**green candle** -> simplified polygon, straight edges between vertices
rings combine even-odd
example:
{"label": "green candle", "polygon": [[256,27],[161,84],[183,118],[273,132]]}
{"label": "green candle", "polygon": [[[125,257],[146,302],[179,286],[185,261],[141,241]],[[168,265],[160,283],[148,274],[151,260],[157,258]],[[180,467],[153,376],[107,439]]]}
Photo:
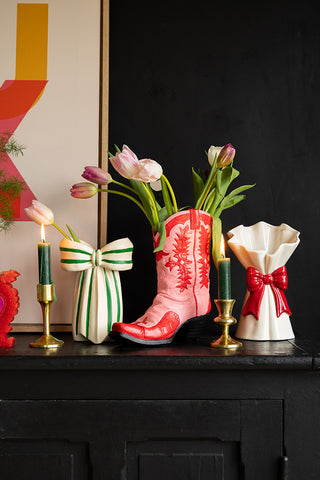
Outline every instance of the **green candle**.
{"label": "green candle", "polygon": [[230,258],[219,258],[218,261],[218,298],[228,300],[226,299],[231,299],[231,285],[230,262]]}
{"label": "green candle", "polygon": [[225,255],[224,240],[222,235],[221,238],[221,249],[220,247],[222,258],[218,258],[218,298],[227,300],[231,298],[231,283],[230,262],[230,258],[226,258]]}
{"label": "green candle", "polygon": [[44,285],[52,284],[51,271],[51,247],[49,242],[45,242],[43,225],[41,231],[42,237],[42,241],[38,243],[38,256],[39,278],[39,284]]}

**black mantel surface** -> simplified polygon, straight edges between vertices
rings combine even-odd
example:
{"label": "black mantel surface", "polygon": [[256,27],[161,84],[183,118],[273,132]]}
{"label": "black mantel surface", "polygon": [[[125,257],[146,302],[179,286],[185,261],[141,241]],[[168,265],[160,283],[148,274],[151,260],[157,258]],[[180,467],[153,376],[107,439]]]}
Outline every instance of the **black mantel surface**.
{"label": "black mantel surface", "polygon": [[[31,348],[29,344],[39,337],[39,333],[16,333],[14,347],[0,349],[0,478],[7,480],[99,480],[106,478],[113,480],[185,479],[254,480],[318,480],[320,476],[320,458],[318,452],[320,441],[320,343],[302,339],[274,342],[245,341],[242,350],[225,353],[209,346],[212,339],[203,337],[196,343],[181,342],[167,347],[136,347],[111,343],[96,345],[84,342],[74,342],[70,333],[54,334],[66,342],[62,348],[51,350]],[[50,476],[47,466],[50,457]]]}
{"label": "black mantel surface", "polygon": [[320,368],[320,344],[303,339],[265,342],[244,341],[241,349],[228,351],[210,347],[211,338],[203,338],[195,343],[177,343],[169,346],[155,347],[134,346],[109,342],[98,345],[85,342],[73,342],[71,334],[56,334],[57,338],[65,340],[64,347],[55,349],[44,349],[32,348],[28,345],[41,334],[25,334],[19,333],[14,335],[16,339],[14,346],[10,348],[0,348],[0,370],[15,369],[19,370],[34,369],[78,369],[82,370],[91,369],[113,370],[122,369],[130,370],[149,369],[173,370],[186,369],[190,370],[205,369],[213,370],[228,369],[258,369],[266,370],[281,369],[286,370],[295,369],[310,370]]}

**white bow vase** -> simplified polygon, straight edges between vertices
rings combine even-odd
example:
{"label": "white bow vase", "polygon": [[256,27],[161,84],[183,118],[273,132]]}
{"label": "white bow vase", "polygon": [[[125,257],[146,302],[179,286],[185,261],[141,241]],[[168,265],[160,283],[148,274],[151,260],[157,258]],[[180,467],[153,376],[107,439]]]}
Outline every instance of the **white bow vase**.
{"label": "white bow vase", "polygon": [[299,237],[300,232],[283,223],[277,227],[261,221],[254,225],[247,227],[241,225],[236,227],[228,232],[228,244],[235,254],[247,272],[247,283],[248,287],[236,333],[237,338],[252,340],[285,340],[294,338],[294,333],[291,326],[290,317],[291,312],[287,303],[284,291],[287,287],[287,275],[285,265],[300,242]]}
{"label": "white bow vase", "polygon": [[78,341],[90,340],[92,343],[99,344],[105,341],[114,322],[123,322],[123,309],[122,294],[119,271],[132,269],[132,258],[133,244],[127,237],[112,242],[97,250],[84,241],[76,242],[65,239],[60,242],[61,267],[67,271],[77,272],[75,283],[72,316],[72,322],[73,340]]}

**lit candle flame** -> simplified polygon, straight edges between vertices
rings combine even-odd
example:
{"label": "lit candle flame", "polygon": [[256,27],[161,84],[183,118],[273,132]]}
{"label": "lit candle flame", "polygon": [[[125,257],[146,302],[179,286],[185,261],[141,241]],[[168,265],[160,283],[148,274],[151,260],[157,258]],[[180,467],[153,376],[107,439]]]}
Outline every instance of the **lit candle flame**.
{"label": "lit candle flame", "polygon": [[221,234],[220,249],[220,254],[224,259],[225,255],[225,243],[224,239],[223,234]]}
{"label": "lit candle flame", "polygon": [[45,242],[46,238],[45,240],[45,233],[44,226],[45,225],[41,224],[41,238],[42,242]]}

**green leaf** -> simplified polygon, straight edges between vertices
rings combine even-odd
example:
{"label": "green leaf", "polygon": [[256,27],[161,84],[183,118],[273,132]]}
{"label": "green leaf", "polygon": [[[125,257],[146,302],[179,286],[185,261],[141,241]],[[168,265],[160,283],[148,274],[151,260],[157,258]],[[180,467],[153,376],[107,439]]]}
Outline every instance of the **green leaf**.
{"label": "green leaf", "polygon": [[166,238],[166,233],[165,222],[160,222],[159,225],[159,229],[160,239],[158,247],[152,251],[155,253],[160,251],[163,250]]}
{"label": "green leaf", "polygon": [[159,217],[159,219],[160,223],[165,221],[169,217],[166,207],[164,207],[160,209],[158,213]]}
{"label": "green leaf", "polygon": [[246,198],[246,195],[239,195],[239,192],[240,193],[251,188],[255,186],[255,184],[251,185],[244,185],[235,189],[228,195],[222,200],[218,208],[216,210],[214,215],[219,216],[223,210],[227,209],[232,207]]}
{"label": "green leaf", "polygon": [[67,223],[66,225],[72,238],[75,242],[80,242],[80,241],[77,235],[76,234]]}
{"label": "green leaf", "polygon": [[[224,198],[229,186],[233,180],[239,176],[240,172],[232,167],[228,166],[220,170],[218,170],[216,179],[216,183],[217,193],[214,201],[207,210],[212,216],[217,216],[221,213],[222,209],[220,208],[220,204]],[[219,211],[220,213],[216,213]]]}
{"label": "green leaf", "polygon": [[216,193],[216,188],[213,188],[210,192],[205,201],[203,206],[203,210],[208,212],[215,199]]}
{"label": "green leaf", "polygon": [[204,182],[200,175],[192,168],[193,183],[194,197],[196,203],[198,200],[204,187]]}
{"label": "green leaf", "polygon": [[216,269],[217,267],[218,269],[217,262],[221,255],[220,254],[220,243],[221,239],[222,227],[221,219],[217,217],[213,217],[212,220],[212,256]]}
{"label": "green leaf", "polygon": [[221,178],[219,188],[219,193],[223,196],[224,196],[229,186],[234,179],[237,178],[240,173],[240,172],[233,168],[234,167],[227,166],[221,170]]}
{"label": "green leaf", "polygon": [[243,192],[244,191],[254,187],[257,184],[254,184],[250,185],[243,185],[237,188],[230,192],[226,198],[230,198]]}
{"label": "green leaf", "polygon": [[167,185],[165,181],[161,175],[161,183],[162,193],[164,204],[168,214],[168,216],[171,216],[173,213],[173,207],[171,201],[170,195],[169,194]]}
{"label": "green leaf", "polygon": [[229,199],[225,198],[221,203],[219,207],[220,214],[221,213],[223,209],[224,210],[232,207],[246,198],[246,195],[236,195]]}

